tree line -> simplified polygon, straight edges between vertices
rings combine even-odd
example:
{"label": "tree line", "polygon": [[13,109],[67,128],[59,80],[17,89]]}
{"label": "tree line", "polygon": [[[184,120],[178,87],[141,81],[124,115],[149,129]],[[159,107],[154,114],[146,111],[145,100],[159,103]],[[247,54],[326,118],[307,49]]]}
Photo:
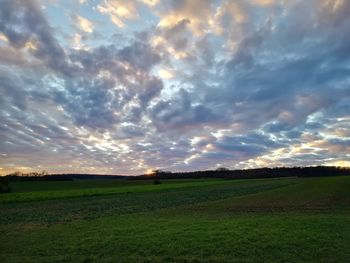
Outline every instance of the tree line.
{"label": "tree line", "polygon": [[350,168],[346,167],[324,166],[313,166],[311,167],[288,167],[266,168],[232,170],[225,168],[219,168],[215,170],[208,170],[188,172],[174,172],[158,169],[153,171],[153,173],[134,176],[114,175],[92,174],[50,174],[45,171],[26,173],[17,172],[0,177],[0,183],[6,181],[64,181],[90,179],[122,179],[137,180],[160,179],[179,179],[186,178],[190,179],[201,178],[212,178],[235,179],[248,179],[267,178],[290,177],[316,177],[331,176],[350,175]]}
{"label": "tree line", "polygon": [[119,179],[127,177],[125,176],[119,175],[115,175],[93,174],[79,174],[75,173],[65,174],[50,174],[45,171],[41,171],[43,172],[31,172],[27,173],[19,172],[15,172],[2,177],[3,180],[14,181],[70,181],[74,180],[95,179]]}
{"label": "tree line", "polygon": [[134,180],[155,179],[170,179],[193,178],[191,179],[200,178],[212,178],[235,179],[249,179],[268,178],[291,177],[314,177],[333,176],[350,175],[350,168],[346,167],[324,166],[313,166],[311,167],[288,167],[266,168],[232,170],[225,168],[219,168],[215,170],[209,170],[189,172],[174,172],[159,170],[154,170],[154,172],[150,174],[138,176],[130,178]]}

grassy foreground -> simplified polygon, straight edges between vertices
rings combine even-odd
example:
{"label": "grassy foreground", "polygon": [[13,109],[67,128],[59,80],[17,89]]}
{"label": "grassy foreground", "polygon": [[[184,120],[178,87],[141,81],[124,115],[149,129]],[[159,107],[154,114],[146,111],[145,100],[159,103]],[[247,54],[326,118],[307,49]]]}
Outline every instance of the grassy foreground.
{"label": "grassy foreground", "polygon": [[248,180],[169,180],[154,186],[151,181],[139,181],[135,182],[122,180],[108,181],[39,182],[18,182],[12,184],[13,193],[0,195],[0,262],[7,262],[348,262],[350,255],[350,177],[331,177],[303,179],[297,178]]}

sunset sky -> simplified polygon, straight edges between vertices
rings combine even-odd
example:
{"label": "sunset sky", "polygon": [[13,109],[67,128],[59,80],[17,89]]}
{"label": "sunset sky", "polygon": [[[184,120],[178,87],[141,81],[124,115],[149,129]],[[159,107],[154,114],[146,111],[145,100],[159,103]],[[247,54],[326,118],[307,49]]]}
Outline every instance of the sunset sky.
{"label": "sunset sky", "polygon": [[231,0],[216,1],[200,0],[89,0],[0,0],[0,174],[46,170],[51,173],[68,173],[139,174],[155,168],[177,171],[215,169],[219,167],[235,168],[318,165],[350,166],[350,0]]}

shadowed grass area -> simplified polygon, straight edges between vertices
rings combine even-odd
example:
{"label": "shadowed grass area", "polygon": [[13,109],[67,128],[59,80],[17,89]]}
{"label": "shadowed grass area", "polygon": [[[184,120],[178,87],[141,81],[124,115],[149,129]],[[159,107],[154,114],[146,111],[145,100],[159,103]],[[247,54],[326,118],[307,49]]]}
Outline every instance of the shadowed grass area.
{"label": "shadowed grass area", "polygon": [[350,186],[350,177],[333,177],[335,178],[242,180],[238,181],[223,181],[219,184],[195,185],[187,187],[128,193],[118,193],[112,195],[56,199],[41,201],[2,203],[0,219],[0,238],[1,262],[346,262],[350,256]]}
{"label": "shadowed grass area", "polygon": [[346,262],[349,257],[350,225],[349,216],[316,215],[267,215],[253,216],[243,215],[232,217],[215,218],[202,216],[193,217],[188,215],[170,216],[163,214],[158,216],[148,213],[136,216],[128,216],[104,218],[91,221],[78,221],[71,224],[60,224],[49,227],[33,227],[23,228],[19,231],[11,226],[7,229],[8,234],[4,236],[8,242],[17,241],[13,243],[1,244],[2,254],[6,262],[99,262],[234,262]]}
{"label": "shadowed grass area", "polygon": [[320,212],[350,212],[350,177],[337,177],[333,178],[329,177],[325,178],[299,179],[299,182],[295,184],[290,184],[282,188],[271,189],[270,191],[259,192],[248,195],[217,201],[198,204],[191,206],[191,210],[201,211],[205,211],[212,214],[221,213],[226,213],[249,212],[253,213],[262,212],[303,212],[307,213]]}

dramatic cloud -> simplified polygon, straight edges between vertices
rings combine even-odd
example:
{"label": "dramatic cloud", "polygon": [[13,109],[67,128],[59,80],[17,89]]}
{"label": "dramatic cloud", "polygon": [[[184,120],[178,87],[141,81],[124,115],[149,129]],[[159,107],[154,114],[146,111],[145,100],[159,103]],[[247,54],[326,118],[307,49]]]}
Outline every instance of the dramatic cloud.
{"label": "dramatic cloud", "polygon": [[176,171],[214,169],[218,167],[240,168],[271,166],[318,165],[350,165],[350,15],[350,2],[343,0],[327,0],[293,1],[271,0],[208,1],[136,0],[129,1],[109,0],[72,2],[28,0],[2,0],[0,6],[0,173],[5,174],[17,170],[27,171],[44,169],[50,172],[75,172],[140,174],[149,169],[160,168]]}

